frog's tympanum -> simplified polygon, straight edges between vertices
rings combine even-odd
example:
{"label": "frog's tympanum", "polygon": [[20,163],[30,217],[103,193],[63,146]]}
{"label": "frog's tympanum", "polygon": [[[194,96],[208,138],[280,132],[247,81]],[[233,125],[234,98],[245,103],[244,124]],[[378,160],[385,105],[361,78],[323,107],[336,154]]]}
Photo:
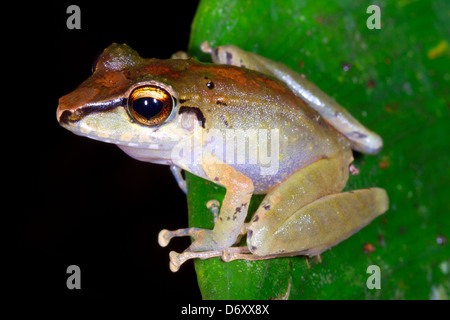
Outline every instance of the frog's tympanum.
{"label": "frog's tympanum", "polygon": [[[213,211],[215,224],[212,230],[193,227],[174,231],[162,230],[159,235],[159,245],[166,246],[173,237],[190,236],[195,240],[183,253],[170,252],[170,268],[175,272],[184,261],[193,258],[203,259],[220,256],[225,261],[240,259],[255,260],[299,255],[316,256],[352,235],[388,209],[388,198],[384,189],[374,188],[342,192],[353,166],[352,149],[368,154],[375,154],[382,148],[382,141],[379,136],[362,125],[342,107],[313,84],[284,65],[230,45],[212,49],[205,43],[201,48],[212,56],[213,63],[201,63],[182,54],[167,60],[141,58],[136,52],[126,45],[112,44],[97,59],[93,74],[74,91],[58,100],[57,118],[61,125],[76,134],[117,145],[130,156],[141,161],[170,165],[181,187],[185,188],[180,171],[185,170],[226,188],[226,195],[219,209],[216,201],[208,201],[208,207]],[[267,194],[249,222],[244,223],[252,194]],[[246,246],[236,244],[246,235]]]}

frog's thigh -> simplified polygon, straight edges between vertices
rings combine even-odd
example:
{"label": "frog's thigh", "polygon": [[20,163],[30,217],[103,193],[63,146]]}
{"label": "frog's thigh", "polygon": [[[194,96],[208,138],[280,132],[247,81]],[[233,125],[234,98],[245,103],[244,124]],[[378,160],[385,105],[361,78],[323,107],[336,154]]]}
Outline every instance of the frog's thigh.
{"label": "frog's thigh", "polygon": [[255,230],[264,228],[269,234],[275,232],[282,223],[291,216],[294,212],[317,199],[327,195],[340,192],[344,187],[348,178],[348,165],[351,160],[348,154],[343,153],[330,158],[324,158],[313,163],[297,171],[271,190],[266,196],[251,220],[251,230]]}
{"label": "frog's thigh", "polygon": [[388,207],[388,198],[385,190],[378,188],[372,188],[347,192],[325,196],[296,211],[286,220],[281,223],[277,229],[268,234],[264,230],[264,226],[261,225],[253,229],[251,234],[248,238],[248,245],[252,253],[261,256],[293,252],[311,256],[318,255],[325,250],[347,238],[368,224],[376,217],[386,211]]}

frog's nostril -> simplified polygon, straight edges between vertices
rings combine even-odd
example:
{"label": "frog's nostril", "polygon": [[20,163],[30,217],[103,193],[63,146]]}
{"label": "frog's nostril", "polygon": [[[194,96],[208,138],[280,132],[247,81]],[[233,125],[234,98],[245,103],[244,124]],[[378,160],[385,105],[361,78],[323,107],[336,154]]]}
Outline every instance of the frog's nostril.
{"label": "frog's nostril", "polygon": [[58,122],[61,124],[67,124],[69,122],[71,114],[71,112],[67,110],[60,112],[59,108],[58,107],[57,118]]}

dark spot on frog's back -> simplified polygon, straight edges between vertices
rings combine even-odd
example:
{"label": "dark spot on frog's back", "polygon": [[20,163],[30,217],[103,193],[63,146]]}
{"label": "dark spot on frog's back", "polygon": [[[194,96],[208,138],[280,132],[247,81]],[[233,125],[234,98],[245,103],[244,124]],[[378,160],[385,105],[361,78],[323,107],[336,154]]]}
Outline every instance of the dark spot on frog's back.
{"label": "dark spot on frog's back", "polygon": [[228,122],[225,117],[226,116],[221,115],[220,118],[222,120],[226,127],[230,126],[229,125]]}
{"label": "dark spot on frog's back", "polygon": [[347,72],[351,70],[352,66],[352,64],[350,63],[344,62],[340,64],[342,65],[341,66],[344,72]]}

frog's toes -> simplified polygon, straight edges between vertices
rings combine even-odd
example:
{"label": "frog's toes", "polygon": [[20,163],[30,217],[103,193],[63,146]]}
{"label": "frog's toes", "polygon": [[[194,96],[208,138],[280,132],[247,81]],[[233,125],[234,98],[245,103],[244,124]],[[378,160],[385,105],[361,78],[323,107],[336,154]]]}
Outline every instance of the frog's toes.
{"label": "frog's toes", "polygon": [[209,41],[204,41],[201,45],[200,47],[202,51],[202,52],[211,54],[213,50],[210,46],[208,42]]}
{"label": "frog's toes", "polygon": [[201,228],[197,228],[193,227],[195,228],[187,228],[179,229],[174,231],[170,231],[166,229],[161,230],[158,236],[158,243],[163,247],[167,246],[171,239],[175,237],[192,236],[195,240],[198,236],[198,235],[202,233],[202,229]]}
{"label": "frog's toes", "polygon": [[360,171],[359,170],[357,167],[352,164],[350,164],[349,167],[349,171],[351,175],[358,175]]}
{"label": "frog's toes", "polygon": [[169,253],[170,261],[170,270],[173,272],[177,272],[184,261],[182,260],[180,260],[180,254],[174,251],[172,251]]}
{"label": "frog's toes", "polygon": [[178,271],[181,265],[188,260],[193,259],[199,258],[200,259],[209,259],[215,257],[220,257],[224,254],[221,250],[217,251],[199,251],[201,252],[190,251],[190,249],[186,249],[183,253],[178,253],[173,251],[169,253],[170,261],[170,269],[173,273],[174,272]]}
{"label": "frog's toes", "polygon": [[158,235],[158,242],[161,247],[166,247],[170,241],[172,237],[170,231],[166,229],[164,229],[160,231]]}

